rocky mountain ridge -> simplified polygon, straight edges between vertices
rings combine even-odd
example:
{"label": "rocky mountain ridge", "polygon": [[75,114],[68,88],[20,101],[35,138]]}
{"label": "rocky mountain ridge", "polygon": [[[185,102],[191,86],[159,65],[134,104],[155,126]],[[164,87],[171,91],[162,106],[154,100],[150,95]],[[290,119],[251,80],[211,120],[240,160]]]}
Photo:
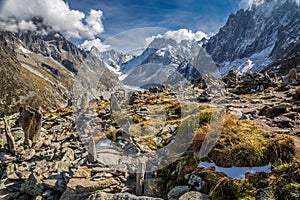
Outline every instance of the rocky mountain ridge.
{"label": "rocky mountain ridge", "polygon": [[226,23],[219,31],[216,35],[210,38],[207,44],[205,44],[205,48],[219,67],[222,74],[225,75],[229,70],[233,70],[242,72],[253,71],[261,71],[269,65],[275,62],[294,56],[299,56],[300,48],[299,44],[300,38],[299,34],[300,30],[300,6],[294,1],[287,0],[289,1],[267,1],[257,6],[253,6],[247,9],[241,9],[235,14],[230,15]]}
{"label": "rocky mountain ridge", "polygon": [[155,38],[149,45],[142,54],[121,65],[121,71],[126,75],[123,81],[123,83],[128,85],[139,86],[155,84],[169,84],[174,85],[180,81],[184,82],[191,81],[195,81],[209,72],[218,74],[217,73],[216,67],[213,62],[198,42],[190,40],[183,40],[179,43],[172,39],[159,38]]}
{"label": "rocky mountain ridge", "polygon": [[[79,82],[84,80],[87,83],[93,81],[100,81],[99,85],[104,85],[100,83],[105,83],[106,87],[100,87],[104,90],[113,88],[116,85],[120,85],[117,76],[110,72],[104,63],[90,53],[82,51],[73,44],[67,40],[59,32],[50,32],[47,34],[26,30],[28,31],[21,31],[16,33],[4,31],[0,32],[2,48],[0,52],[1,58],[1,70],[3,78],[3,83],[1,86],[1,92],[3,95],[1,99],[1,112],[9,112],[14,111],[22,104],[27,104],[42,105],[46,107],[66,104],[69,99],[73,98],[72,89],[76,90],[78,85],[74,88],[74,83]],[[101,75],[97,80],[83,79],[89,71]]]}

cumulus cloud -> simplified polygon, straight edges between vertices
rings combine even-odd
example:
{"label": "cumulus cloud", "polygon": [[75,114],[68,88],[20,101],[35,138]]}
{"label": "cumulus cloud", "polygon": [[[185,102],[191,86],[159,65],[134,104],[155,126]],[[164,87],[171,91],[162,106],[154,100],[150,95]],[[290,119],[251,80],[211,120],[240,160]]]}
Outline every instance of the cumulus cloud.
{"label": "cumulus cloud", "polygon": [[103,14],[101,10],[91,10],[87,16],[83,12],[76,10],[72,10],[67,3],[62,0],[16,0],[7,0],[2,3],[0,11],[0,28],[5,30],[14,31],[26,29],[35,30],[36,26],[30,21],[34,17],[41,17],[47,25],[51,26],[54,30],[62,32],[67,38],[85,38],[94,39],[96,35],[101,34],[104,30],[101,18]]}
{"label": "cumulus cloud", "polygon": [[101,52],[111,49],[111,46],[106,44],[103,44],[100,39],[97,38],[93,40],[86,40],[80,45],[79,46],[80,48],[90,51],[93,46],[95,47]]}
{"label": "cumulus cloud", "polygon": [[168,31],[163,34],[158,34],[158,35],[147,38],[146,39],[146,46],[148,46],[155,38],[159,38],[172,39],[179,43],[183,40],[193,40],[198,41],[202,39],[207,37],[207,34],[203,33],[205,32],[198,31],[194,33],[190,30],[184,29],[178,29],[180,30],[172,31]]}

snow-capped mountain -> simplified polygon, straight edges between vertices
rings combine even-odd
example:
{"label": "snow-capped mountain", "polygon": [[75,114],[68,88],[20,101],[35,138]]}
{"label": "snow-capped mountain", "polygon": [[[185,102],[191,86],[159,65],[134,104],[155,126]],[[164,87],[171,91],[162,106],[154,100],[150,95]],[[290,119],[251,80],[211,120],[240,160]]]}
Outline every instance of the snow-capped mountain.
{"label": "snow-capped mountain", "polygon": [[121,64],[125,63],[133,58],[133,56],[131,55],[127,55],[119,52],[113,49],[101,52],[94,46],[93,46],[90,51],[91,53],[97,57],[106,64],[107,67],[113,72],[119,75],[121,75],[120,68]]}
{"label": "snow-capped mountain", "polygon": [[225,25],[221,28],[217,34],[209,39],[208,43],[204,45],[207,51],[212,57],[220,69],[222,75],[226,74],[229,70],[233,70],[241,72],[254,71],[258,71],[262,70],[267,66],[281,59],[285,59],[292,56],[299,55],[300,49],[300,7],[296,0],[280,0],[276,1],[272,0],[267,0],[260,4],[254,4],[248,9],[241,9],[235,14],[230,15]]}
{"label": "snow-capped mountain", "polygon": [[121,65],[121,70],[126,76],[123,81],[124,84],[135,86],[142,86],[154,84],[175,84],[181,81],[191,81],[196,80],[204,74],[208,72],[215,73],[216,67],[206,52],[196,40],[181,40],[179,43],[173,39],[159,38],[155,38],[149,45],[142,54]]}

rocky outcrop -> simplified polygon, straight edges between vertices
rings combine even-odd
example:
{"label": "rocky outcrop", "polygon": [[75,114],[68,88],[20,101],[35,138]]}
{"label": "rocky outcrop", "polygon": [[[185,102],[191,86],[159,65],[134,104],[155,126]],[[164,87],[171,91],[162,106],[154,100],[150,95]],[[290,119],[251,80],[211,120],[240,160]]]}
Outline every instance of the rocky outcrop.
{"label": "rocky outcrop", "polygon": [[294,69],[291,69],[287,75],[283,77],[283,84],[290,85],[300,85],[300,69],[299,67],[299,72],[296,68],[292,68]]}
{"label": "rocky outcrop", "polygon": [[16,150],[16,148],[14,138],[11,133],[10,126],[5,116],[4,117],[4,129],[6,137],[6,139],[8,146],[8,150],[13,154],[15,154]]}
{"label": "rocky outcrop", "polygon": [[20,122],[21,125],[24,132],[24,144],[29,146],[30,148],[32,144],[36,143],[40,136],[40,131],[42,124],[42,119],[43,115],[41,111],[41,108],[36,109],[26,106],[21,109],[19,122]]}
{"label": "rocky outcrop", "polygon": [[277,82],[276,78],[271,78],[266,72],[265,74],[259,73],[251,73],[251,72],[244,75],[239,75],[235,73],[232,71],[230,71],[227,76],[224,77],[223,80],[226,84],[227,89],[228,88],[233,88],[230,92],[238,94],[244,94],[261,92],[268,88],[268,87],[272,87],[277,86],[278,82]]}

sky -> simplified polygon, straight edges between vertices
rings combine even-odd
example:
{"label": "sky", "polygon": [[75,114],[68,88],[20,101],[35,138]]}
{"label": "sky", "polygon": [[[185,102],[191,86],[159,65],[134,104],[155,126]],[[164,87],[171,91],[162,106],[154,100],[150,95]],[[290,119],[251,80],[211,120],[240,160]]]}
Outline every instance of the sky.
{"label": "sky", "polygon": [[[80,47],[89,50],[92,46],[96,46],[101,50],[105,50],[111,47],[119,46],[123,52],[128,52],[143,48],[155,37],[174,37],[177,39],[189,39],[194,37],[200,39],[206,34],[212,34],[218,32],[219,28],[224,25],[230,13],[234,13],[240,8],[246,7],[255,1],[265,1],[262,0],[167,0],[83,0],[0,0],[0,29],[15,31],[25,29],[37,30],[37,26],[30,20],[35,16],[39,16],[43,18],[45,23],[51,26],[53,30],[61,32],[66,38]],[[45,34],[50,30],[39,30]]]}
{"label": "sky", "polygon": [[145,27],[160,27],[173,30],[182,29],[188,29],[194,31],[202,31],[207,33],[212,32],[216,32],[225,22],[230,13],[237,11],[240,1],[236,0],[155,0],[87,0],[83,1],[75,0],[67,0],[71,8],[82,10],[87,13],[91,9],[99,9],[103,11],[103,23],[105,28],[105,32],[101,37],[107,37],[121,32],[130,29]]}
{"label": "sky", "polygon": [[[167,31],[173,30],[184,29],[194,32],[201,31],[208,34],[216,33],[222,25],[224,25],[230,13],[236,12],[241,7],[241,0],[167,0],[169,1],[161,0],[87,0],[83,1],[73,0],[67,0],[71,8],[82,10],[86,13],[91,9],[99,9],[103,11],[102,21],[105,28],[104,32],[99,35],[100,40],[107,44],[107,43],[119,50],[127,53],[131,53],[139,47],[142,42],[144,46],[150,42],[144,43],[145,39],[158,34],[162,34]],[[115,39],[120,40],[133,41],[137,44],[128,44],[124,45],[122,41],[122,47],[115,47],[120,43],[117,42],[113,43],[110,41]],[[88,49],[100,41],[91,41],[88,45],[82,45]],[[131,34],[135,36],[134,38],[130,38]],[[129,49],[121,49],[126,47]],[[131,40],[128,40],[128,35]]]}

